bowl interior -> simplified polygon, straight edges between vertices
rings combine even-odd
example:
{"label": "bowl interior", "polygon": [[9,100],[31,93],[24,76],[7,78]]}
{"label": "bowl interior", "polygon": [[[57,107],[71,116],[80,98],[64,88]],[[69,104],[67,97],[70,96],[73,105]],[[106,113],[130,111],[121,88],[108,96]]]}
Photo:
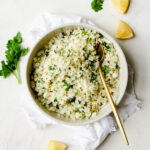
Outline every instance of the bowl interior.
{"label": "bowl interior", "polygon": [[75,24],[71,25],[66,25],[56,28],[51,31],[41,39],[39,41],[35,46],[32,51],[28,59],[27,67],[26,70],[26,74],[27,86],[29,93],[31,96],[36,107],[45,115],[51,119],[55,120],[55,121],[63,124],[76,125],[82,125],[86,124],[91,123],[100,119],[104,117],[110,113],[112,111],[109,103],[104,106],[99,112],[98,115],[93,118],[89,120],[79,120],[75,121],[59,118],[54,112],[50,112],[43,106],[39,103],[38,102],[35,97],[36,97],[34,92],[33,91],[30,86],[30,76],[32,68],[32,59],[36,54],[39,50],[43,49],[45,45],[49,42],[49,40],[59,32],[60,32],[65,29],[70,29],[74,28],[78,26],[90,29],[92,29],[96,30],[102,34],[109,40],[112,42],[113,42],[115,48],[118,53],[119,58],[120,62],[120,87],[118,93],[118,97],[116,101],[115,102],[117,105],[120,102],[125,92],[127,84],[128,77],[128,73],[127,64],[125,57],[121,49],[114,39],[112,38],[106,33],[102,30],[94,26],[83,24]]}

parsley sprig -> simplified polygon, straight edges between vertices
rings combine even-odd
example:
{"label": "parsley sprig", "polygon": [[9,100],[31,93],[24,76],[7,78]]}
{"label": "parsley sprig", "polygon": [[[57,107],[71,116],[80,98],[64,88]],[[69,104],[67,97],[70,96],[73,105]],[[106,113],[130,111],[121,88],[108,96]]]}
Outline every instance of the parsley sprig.
{"label": "parsley sprig", "polygon": [[103,6],[104,0],[93,0],[91,3],[91,5],[92,9],[96,12],[101,11],[99,10],[103,9]]}
{"label": "parsley sprig", "polygon": [[21,80],[19,68],[19,61],[21,57],[26,55],[29,50],[28,48],[23,48],[21,47],[22,39],[21,34],[19,31],[15,37],[14,36],[12,40],[8,40],[7,46],[7,50],[5,51],[6,61],[1,61],[2,70],[1,68],[0,72],[0,76],[4,76],[2,77],[6,78],[11,74],[13,74],[16,78],[17,79],[19,84],[21,83]]}
{"label": "parsley sprig", "polygon": [[68,84],[66,81],[67,80],[62,80],[62,81],[66,87],[65,90],[66,92],[69,91],[70,88],[73,88],[73,85]]}

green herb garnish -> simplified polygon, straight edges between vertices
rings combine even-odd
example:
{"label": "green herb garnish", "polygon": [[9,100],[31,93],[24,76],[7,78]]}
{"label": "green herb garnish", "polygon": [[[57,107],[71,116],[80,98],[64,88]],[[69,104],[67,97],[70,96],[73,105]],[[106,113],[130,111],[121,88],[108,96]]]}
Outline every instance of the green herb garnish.
{"label": "green herb garnish", "polygon": [[109,67],[105,65],[104,66],[102,69],[104,72],[104,74],[108,74],[109,72]]}
{"label": "green herb garnish", "polygon": [[65,90],[65,91],[69,91],[70,88],[73,88],[73,85],[68,85],[66,89]]}
{"label": "green herb garnish", "polygon": [[97,76],[96,74],[92,72],[90,81],[92,82],[92,81],[96,80]]}
{"label": "green herb garnish", "polygon": [[87,43],[90,43],[92,40],[92,38],[87,38]]}
{"label": "green herb garnish", "polygon": [[66,81],[67,80],[62,80],[62,81],[66,87],[65,90],[65,91],[69,91],[70,88],[73,88],[73,85],[69,85]]}
{"label": "green herb garnish", "polygon": [[5,61],[1,61],[2,70],[1,68],[0,72],[0,76],[4,76],[2,77],[6,78],[11,74],[13,74],[16,78],[17,79],[19,84],[21,83],[21,80],[19,68],[19,61],[21,57],[26,55],[29,50],[28,48],[23,48],[21,47],[22,39],[21,34],[19,31],[15,37],[13,37],[13,39],[8,41],[7,46],[7,50],[5,51],[6,61],[5,63]]}
{"label": "green herb garnish", "polygon": [[49,66],[49,70],[55,70],[55,68],[53,66]]}
{"label": "green herb garnish", "polygon": [[75,95],[76,97],[78,94],[78,92],[76,92]]}
{"label": "green herb garnish", "polygon": [[52,107],[53,105],[51,101],[48,105],[50,106],[48,107]]}
{"label": "green herb garnish", "polygon": [[42,80],[37,80],[38,83],[42,82],[40,81]]}
{"label": "green herb garnish", "polygon": [[84,34],[82,35],[87,35],[87,33],[84,29],[82,33]]}
{"label": "green herb garnish", "polygon": [[94,11],[97,12],[103,9],[103,6],[104,0],[94,0],[91,2],[91,6]]}
{"label": "green herb garnish", "polygon": [[78,109],[76,110],[74,111],[80,113],[82,112]]}
{"label": "green herb garnish", "polygon": [[78,100],[78,103],[81,104],[81,102],[82,101]]}
{"label": "green herb garnish", "polygon": [[65,81],[67,80],[62,80],[62,82],[66,85],[67,85],[69,84]]}
{"label": "green herb garnish", "polygon": [[117,63],[116,65],[116,69],[118,69],[119,71],[120,67]]}
{"label": "green herb garnish", "polygon": [[102,42],[102,44],[107,50],[111,48],[110,47],[106,42]]}
{"label": "green herb garnish", "polygon": [[85,102],[84,106],[87,106],[87,102]]}
{"label": "green herb garnish", "polygon": [[56,99],[55,97],[54,102],[57,102],[57,98]]}
{"label": "green herb garnish", "polygon": [[68,104],[75,102],[76,98],[77,97],[75,97],[67,99],[67,103],[70,103]]}

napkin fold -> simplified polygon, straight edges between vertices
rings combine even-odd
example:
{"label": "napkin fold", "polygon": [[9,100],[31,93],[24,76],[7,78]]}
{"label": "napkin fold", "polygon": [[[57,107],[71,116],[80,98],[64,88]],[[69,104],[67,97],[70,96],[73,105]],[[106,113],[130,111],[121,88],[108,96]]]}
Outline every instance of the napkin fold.
{"label": "napkin fold", "polygon": [[[112,114],[111,114],[98,121],[88,125],[80,126],[66,126],[70,128],[71,128],[76,132],[69,138],[71,139],[69,144],[77,143],[81,146],[83,150],[95,150],[103,141],[108,135],[114,131],[116,131],[117,127],[115,120]],[[80,16],[70,15],[56,14],[48,13],[44,13],[37,17],[30,27],[29,30],[28,34],[26,38],[28,44],[31,49],[37,41],[48,32],[55,27],[56,27],[65,23],[85,23],[94,25],[91,21]],[[118,110],[122,121],[126,120],[126,119],[139,109],[138,103],[139,104],[140,103],[137,99],[134,90],[133,80],[133,76],[134,72],[131,66],[129,66],[129,77],[127,89],[123,99],[122,100],[118,107]],[[22,108],[27,117],[30,121],[32,126],[38,128],[44,128],[48,125],[58,124],[57,123],[51,120],[42,114],[41,114],[39,110],[36,109],[32,103],[32,101],[28,95],[26,89],[22,94]],[[25,68],[25,66],[27,62],[27,58],[23,65]],[[25,78],[25,71],[22,75],[23,78]],[[30,53],[31,52],[29,52],[28,57]]]}

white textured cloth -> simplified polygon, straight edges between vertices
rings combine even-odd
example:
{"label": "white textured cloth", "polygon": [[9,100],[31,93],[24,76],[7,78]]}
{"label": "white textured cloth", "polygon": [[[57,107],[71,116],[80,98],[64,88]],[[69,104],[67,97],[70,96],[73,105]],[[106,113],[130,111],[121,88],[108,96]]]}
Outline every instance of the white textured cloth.
{"label": "white textured cloth", "polygon": [[[96,149],[111,132],[116,131],[116,124],[112,115],[109,115],[107,116],[101,120],[89,125],[70,127],[71,126],[67,126],[74,129],[75,133],[71,138],[73,138],[74,143],[79,143],[83,150],[92,150]],[[93,24],[92,22],[86,19],[79,16],[69,15],[63,15],[57,14],[46,13],[42,14],[34,21],[29,30],[29,33],[27,39],[28,44],[31,49],[33,46],[39,39],[53,28],[59,25],[61,25],[65,23],[83,23]],[[130,66],[129,69],[129,78],[127,90],[122,101],[121,102],[118,107],[119,113],[122,120],[126,119],[135,112],[139,109],[138,104],[140,103],[136,98],[134,91],[133,80],[133,70]],[[29,96],[28,96],[26,91],[22,94],[23,106],[22,104],[23,110],[30,121],[34,127],[40,128],[44,128],[48,125],[57,124],[42,114],[32,105],[32,101]]]}

